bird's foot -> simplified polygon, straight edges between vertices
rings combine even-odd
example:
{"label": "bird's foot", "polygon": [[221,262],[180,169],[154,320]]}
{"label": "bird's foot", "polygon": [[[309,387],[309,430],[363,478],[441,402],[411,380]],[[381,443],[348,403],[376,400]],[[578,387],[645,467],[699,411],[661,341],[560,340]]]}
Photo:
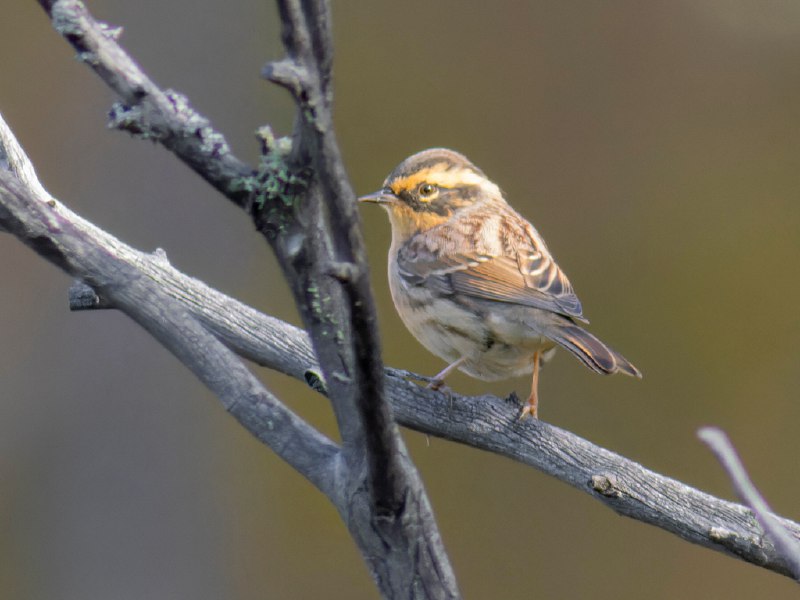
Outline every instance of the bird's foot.
{"label": "bird's foot", "polygon": [[443,379],[439,379],[435,378],[426,378],[428,382],[427,388],[436,391],[441,391],[445,392],[445,391],[449,392],[449,388],[445,385]]}
{"label": "bird's foot", "polygon": [[534,419],[538,419],[538,399],[533,393],[526,402],[523,406],[517,419],[518,421],[522,421],[526,419],[529,415]]}
{"label": "bird's foot", "polygon": [[425,387],[432,390],[436,391],[442,394],[447,398],[448,402],[449,410],[453,411],[454,393],[451,388],[444,384],[443,380],[435,378],[432,378],[431,382]]}

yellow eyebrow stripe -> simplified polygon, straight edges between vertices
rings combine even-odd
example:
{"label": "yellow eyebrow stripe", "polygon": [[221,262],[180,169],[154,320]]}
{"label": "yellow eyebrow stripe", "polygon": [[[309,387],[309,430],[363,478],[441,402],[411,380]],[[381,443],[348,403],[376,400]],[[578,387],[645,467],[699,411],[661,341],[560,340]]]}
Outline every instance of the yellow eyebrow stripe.
{"label": "yellow eyebrow stripe", "polygon": [[399,193],[404,190],[414,189],[419,185],[423,183],[430,183],[445,188],[449,188],[470,185],[479,185],[487,180],[469,169],[445,170],[448,163],[440,163],[435,165],[391,182],[390,187],[395,194]]}

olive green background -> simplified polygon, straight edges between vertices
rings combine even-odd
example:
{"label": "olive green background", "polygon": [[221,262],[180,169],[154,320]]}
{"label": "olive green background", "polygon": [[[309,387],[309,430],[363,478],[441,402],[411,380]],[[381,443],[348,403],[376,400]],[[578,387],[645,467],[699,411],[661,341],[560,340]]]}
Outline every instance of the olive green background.
{"label": "olive green background", "polygon": [[[401,158],[429,146],[447,146],[464,152],[502,187],[515,207],[536,224],[581,297],[593,331],[631,359],[645,374],[643,381],[595,376],[563,351],[543,370],[541,417],[654,469],[725,498],[734,497],[726,477],[694,433],[700,425],[719,424],[730,433],[758,485],[779,513],[798,520],[799,322],[800,204],[800,4],[790,0],[692,0],[581,2],[340,1],[335,3],[336,130],[357,192],[372,192]],[[214,398],[141,329],[116,311],[69,314],[65,297],[70,279],[6,234],[0,240],[0,598],[133,599],[375,598],[377,594],[332,505],[228,417]],[[0,109],[34,160],[48,190],[75,210],[141,250],[164,248],[175,266],[267,312],[297,323],[297,316],[269,250],[245,217],[164,150],[104,127],[112,96],[57,35],[33,0],[11,0],[0,17]],[[623,518],[572,488],[506,459],[403,431],[427,486],[463,592],[468,598],[791,598],[798,592],[792,581]],[[223,132],[242,159],[256,160],[255,127],[269,122],[279,134],[290,131],[294,108],[285,93],[258,78],[262,64],[281,55],[275,6],[264,1],[96,0],[90,6],[101,19],[126,27],[122,42],[160,85],[180,90]],[[391,306],[384,269],[390,228],[382,210],[363,210],[387,364],[432,375],[443,366],[406,332]],[[257,369],[270,388],[311,422],[335,436],[329,406],[297,382]],[[458,374],[450,383],[461,393],[528,391],[527,379],[485,385]]]}

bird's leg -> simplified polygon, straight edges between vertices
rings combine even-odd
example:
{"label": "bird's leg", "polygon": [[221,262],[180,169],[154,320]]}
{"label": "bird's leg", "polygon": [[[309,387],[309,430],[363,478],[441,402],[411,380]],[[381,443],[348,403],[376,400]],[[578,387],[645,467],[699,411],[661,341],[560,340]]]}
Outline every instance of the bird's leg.
{"label": "bird's leg", "polygon": [[463,356],[458,359],[443,369],[443,370],[433,377],[427,387],[433,390],[440,390],[443,386],[444,380],[450,373],[456,369],[466,360],[467,356]]}
{"label": "bird's leg", "polygon": [[519,420],[524,419],[527,415],[531,415],[534,419],[538,419],[538,381],[540,365],[540,360],[541,352],[536,350],[533,357],[533,370],[531,391],[527,403],[523,408],[520,415]]}

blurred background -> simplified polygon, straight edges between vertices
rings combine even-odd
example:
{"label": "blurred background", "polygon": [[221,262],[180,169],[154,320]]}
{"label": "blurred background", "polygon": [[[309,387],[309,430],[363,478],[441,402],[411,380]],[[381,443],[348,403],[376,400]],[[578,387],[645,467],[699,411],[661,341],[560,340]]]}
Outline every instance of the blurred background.
{"label": "blurred background", "polygon": [[[712,494],[733,498],[727,478],[694,433],[701,425],[716,424],[728,430],[759,487],[779,514],[800,520],[798,317],[800,245],[800,4],[789,0],[714,0],[498,3],[409,1],[335,2],[336,129],[356,191],[372,192],[400,159],[429,146],[448,146],[465,153],[506,191],[513,205],[534,222],[577,289],[595,333],[629,357],[645,374],[643,381],[597,377],[562,351],[545,369],[540,387],[541,418]],[[336,512],[321,495],[240,428],[178,362],[126,317],[113,311],[71,314],[67,307],[68,277],[5,234],[0,250],[0,598],[131,598],[373,598],[378,595]],[[143,251],[163,247],[175,266],[268,313],[299,322],[269,250],[243,215],[162,149],[104,127],[112,96],[53,30],[35,1],[13,0],[0,21],[0,109],[29,153],[49,191],[76,211]],[[407,431],[403,433],[424,478],[464,595],[471,598],[703,598],[796,598],[791,580],[687,543],[663,531],[622,518],[573,488],[505,459]],[[261,65],[282,55],[276,12],[272,2],[189,0],[90,1],[95,16],[126,28],[121,42],[160,85],[179,90],[224,133],[241,158],[256,161],[255,128],[267,122],[279,133],[289,133],[294,109],[286,93],[259,79]],[[382,210],[363,210],[387,364],[433,375],[444,365],[406,333],[391,304],[385,274],[389,227]],[[329,407],[301,384],[258,368],[257,373],[291,408],[335,436]],[[528,393],[528,378],[487,385],[458,374],[450,383],[459,393]]]}

